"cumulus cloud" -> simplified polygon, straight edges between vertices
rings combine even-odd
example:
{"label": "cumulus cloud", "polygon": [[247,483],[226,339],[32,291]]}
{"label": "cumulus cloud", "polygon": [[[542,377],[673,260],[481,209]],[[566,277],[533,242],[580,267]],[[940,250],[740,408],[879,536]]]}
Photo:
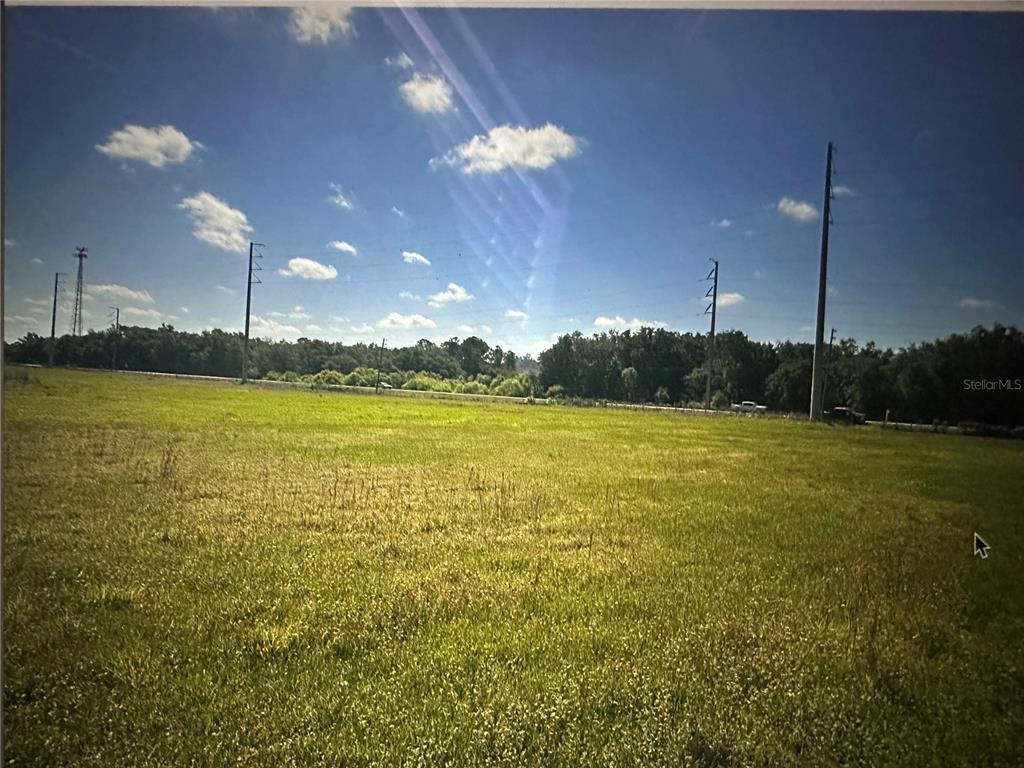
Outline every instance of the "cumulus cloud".
{"label": "cumulus cloud", "polygon": [[345,39],[352,35],[354,30],[350,17],[352,9],[346,5],[329,4],[325,3],[314,6],[294,8],[291,12],[288,28],[293,38],[302,44],[326,44],[336,39]]}
{"label": "cumulus cloud", "polygon": [[357,254],[357,248],[346,241],[335,240],[328,243],[327,247],[340,251],[349,253],[353,255]]}
{"label": "cumulus cloud", "polygon": [[287,269],[279,268],[277,273],[287,277],[298,277],[311,280],[328,280],[336,278],[338,273],[334,266],[324,264],[308,258],[297,257],[289,260]]}
{"label": "cumulus cloud", "polygon": [[296,305],[289,314],[288,317],[293,320],[309,320],[312,316],[307,313],[302,306]]}
{"label": "cumulus cloud", "polygon": [[432,328],[436,327],[436,323],[432,320],[420,314],[415,314],[405,315],[395,312],[391,312],[384,318],[377,323],[378,328],[400,328],[421,327]]}
{"label": "cumulus cloud", "polygon": [[414,63],[407,53],[402,52],[397,55],[398,56],[385,58],[386,65],[399,69],[409,69],[413,67]]}
{"label": "cumulus cloud", "polygon": [[203,191],[191,197],[184,198],[176,207],[187,211],[194,225],[193,233],[196,238],[227,251],[238,252],[245,252],[249,242],[247,236],[253,229],[243,212],[232,207],[208,192]]}
{"label": "cumulus cloud", "polygon": [[475,297],[466,291],[465,288],[455,283],[448,283],[446,290],[430,295],[428,305],[436,308],[452,302],[461,302],[473,299]]}
{"label": "cumulus cloud", "polygon": [[441,114],[450,111],[453,107],[453,90],[441,76],[416,74],[398,88],[404,100],[417,112]]}
{"label": "cumulus cloud", "polygon": [[413,300],[420,300],[422,297],[407,290],[404,290],[399,293],[399,297],[404,299]]}
{"label": "cumulus cloud", "polygon": [[1003,305],[993,300],[969,296],[962,298],[959,302],[959,306],[963,308],[975,309],[986,308],[991,308],[1002,309]]}
{"label": "cumulus cloud", "polygon": [[181,164],[201,145],[191,140],[182,132],[173,126],[165,125],[149,128],[127,123],[123,128],[113,131],[104,144],[94,145],[98,151],[111,158],[144,162],[153,167],[161,168],[168,164]]}
{"label": "cumulus cloud", "polygon": [[23,301],[33,307],[46,308],[50,308],[52,305],[50,299],[43,298],[25,297]]}
{"label": "cumulus cloud", "polygon": [[741,293],[735,292],[726,292],[718,294],[717,301],[719,307],[723,307],[737,304],[744,301],[744,297]]}
{"label": "cumulus cloud", "polygon": [[304,327],[304,331],[308,333],[317,333],[322,332],[322,328],[315,324],[308,324]]}
{"label": "cumulus cloud", "polygon": [[840,185],[834,185],[832,188],[833,197],[849,197],[856,196],[856,192],[848,186]]}
{"label": "cumulus cloud", "polygon": [[502,125],[493,128],[485,135],[477,135],[451,150],[443,156],[430,160],[432,168],[443,165],[459,168],[464,174],[493,173],[510,168],[533,169],[548,169],[558,160],[575,156],[581,151],[582,140],[567,133],[560,127],[549,123],[537,128],[528,128],[521,126]]}
{"label": "cumulus cloud", "polygon": [[371,334],[375,332],[374,328],[371,324],[365,323],[360,324],[350,325],[350,330],[355,333],[363,335],[367,334]]}
{"label": "cumulus cloud", "polygon": [[717,228],[724,229],[732,227],[732,221],[727,218],[723,218],[719,220],[711,220],[711,226]]}
{"label": "cumulus cloud", "polygon": [[492,328],[488,325],[481,325],[480,327],[482,331],[488,334],[493,333]]}
{"label": "cumulus cloud", "polygon": [[122,285],[116,284],[88,284],[87,289],[89,293],[107,297],[151,304],[154,300],[148,291],[132,289]]}
{"label": "cumulus cloud", "polygon": [[355,206],[351,194],[346,195],[339,184],[331,182],[329,186],[333,193],[328,199],[333,204],[345,210],[353,210]]}
{"label": "cumulus cloud", "polygon": [[420,253],[413,251],[407,251],[403,250],[402,255],[404,262],[410,264],[420,264],[429,266],[431,262]]}
{"label": "cumulus cloud", "polygon": [[272,319],[253,314],[250,320],[250,329],[253,336],[259,338],[284,339],[295,339],[301,335],[299,328],[293,325],[281,323]]}
{"label": "cumulus cloud", "polygon": [[512,309],[507,309],[505,313],[506,318],[516,319],[520,319],[524,320],[528,318],[528,314],[520,310]]}
{"label": "cumulus cloud", "polygon": [[474,329],[471,325],[461,324],[456,327],[456,330],[463,333],[473,333]]}
{"label": "cumulus cloud", "polygon": [[796,201],[784,196],[778,202],[776,206],[777,210],[784,215],[800,222],[807,222],[818,218],[818,211],[816,207],[809,203],[800,201]]}
{"label": "cumulus cloud", "polygon": [[129,306],[121,309],[121,315],[130,318],[135,318],[155,320],[162,320],[166,318],[174,319],[152,308],[141,308]]}
{"label": "cumulus cloud", "polygon": [[595,318],[594,323],[595,327],[623,330],[637,330],[642,327],[657,328],[662,328],[667,325],[663,322],[659,321],[643,320],[635,317],[631,320],[627,320],[621,316],[599,316]]}
{"label": "cumulus cloud", "polygon": [[31,264],[36,265],[42,265],[43,263],[42,259],[38,257],[33,257],[30,261]]}

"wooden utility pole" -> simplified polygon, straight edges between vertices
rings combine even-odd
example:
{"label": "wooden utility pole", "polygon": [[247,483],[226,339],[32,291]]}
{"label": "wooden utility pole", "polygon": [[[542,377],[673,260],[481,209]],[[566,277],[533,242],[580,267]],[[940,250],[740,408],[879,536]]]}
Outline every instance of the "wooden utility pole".
{"label": "wooden utility pole", "polygon": [[832,173],[833,145],[830,141],[827,146],[827,153],[824,194],[817,311],[813,358],[810,406],[810,420],[818,420],[822,419],[822,400],[823,392],[822,385],[824,369],[823,353],[826,297],[827,291],[827,265],[830,216],[830,204],[832,196]]}
{"label": "wooden utility pole", "polygon": [[382,340],[379,351],[379,357],[375,390],[375,391],[379,395],[381,382],[381,371],[383,360],[383,354],[386,338],[382,338]]}
{"label": "wooden utility pole", "polygon": [[51,330],[49,348],[48,363],[51,368],[54,364],[55,342],[55,337],[56,317],[58,298],[60,278],[67,275],[65,273],[56,272],[55,275],[51,321]]}
{"label": "wooden utility pole", "polygon": [[120,307],[110,307],[110,309],[114,311],[115,315],[114,320],[114,335],[112,359],[112,370],[116,370],[118,341],[119,337],[119,317]]}
{"label": "wooden utility pole", "polygon": [[825,370],[822,379],[822,408],[824,409],[827,404],[827,389],[832,357],[832,351],[836,333],[836,329],[832,327],[825,360]]}
{"label": "wooden utility pole", "polygon": [[719,272],[719,262],[713,259],[714,267],[708,276],[707,280],[713,279],[713,285],[705,296],[713,299],[711,303],[704,312],[711,315],[711,323],[706,362],[706,369],[707,373],[705,397],[705,410],[710,410],[712,365],[713,361],[716,323],[717,297],[717,292]]}

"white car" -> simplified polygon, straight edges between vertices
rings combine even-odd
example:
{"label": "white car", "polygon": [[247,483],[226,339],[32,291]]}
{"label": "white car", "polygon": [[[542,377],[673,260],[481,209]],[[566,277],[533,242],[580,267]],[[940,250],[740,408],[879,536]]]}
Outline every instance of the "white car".
{"label": "white car", "polygon": [[742,401],[740,404],[734,403],[731,406],[731,410],[747,413],[763,413],[767,411],[767,406],[763,405],[759,405],[753,401]]}

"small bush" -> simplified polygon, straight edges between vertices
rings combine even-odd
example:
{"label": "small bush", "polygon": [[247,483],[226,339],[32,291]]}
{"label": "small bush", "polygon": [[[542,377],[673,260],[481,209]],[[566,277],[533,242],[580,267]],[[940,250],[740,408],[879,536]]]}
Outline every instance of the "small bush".
{"label": "small bush", "polygon": [[563,399],[565,396],[565,391],[564,386],[555,384],[549,387],[546,393],[546,397],[554,399]]}

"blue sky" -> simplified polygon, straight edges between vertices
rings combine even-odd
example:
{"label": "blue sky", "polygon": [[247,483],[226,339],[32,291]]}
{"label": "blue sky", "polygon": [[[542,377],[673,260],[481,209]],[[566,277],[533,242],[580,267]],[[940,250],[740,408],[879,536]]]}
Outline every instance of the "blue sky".
{"label": "blue sky", "polygon": [[[826,141],[837,144],[827,323],[840,336],[898,346],[993,322],[1024,322],[1024,108],[1018,94],[1024,70],[1024,17],[1003,15],[684,11],[350,9],[7,8],[4,336],[47,332],[54,271],[74,273],[73,249],[88,246],[86,328],[108,325],[108,305],[120,306],[123,324],[242,329],[248,240],[264,243],[261,278],[253,293],[254,334],[275,337],[406,343],[474,334],[518,352],[540,352],[558,333],[658,324],[677,330],[706,331],[704,290],[711,257],[721,262],[719,328],[737,328],[756,339],[812,340]],[[67,331],[71,313],[62,307],[57,328]]]}

